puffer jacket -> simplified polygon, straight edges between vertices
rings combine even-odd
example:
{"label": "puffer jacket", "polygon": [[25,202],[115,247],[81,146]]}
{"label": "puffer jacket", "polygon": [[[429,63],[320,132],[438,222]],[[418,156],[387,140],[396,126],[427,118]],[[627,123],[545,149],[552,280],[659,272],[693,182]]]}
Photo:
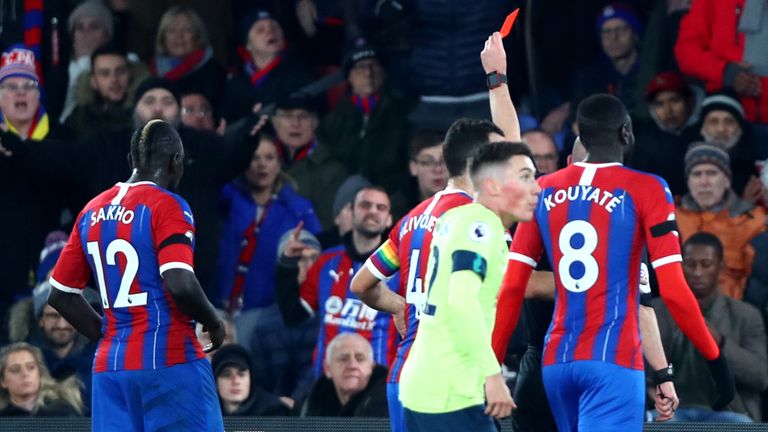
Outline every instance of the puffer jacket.
{"label": "puffer jacket", "polygon": [[722,242],[724,249],[724,261],[725,267],[720,275],[719,284],[722,293],[736,299],[742,300],[748,277],[750,276],[755,253],[753,247],[750,243],[754,237],[766,231],[766,213],[764,209],[753,204],[739,199],[733,191],[727,191],[725,201],[713,211],[702,211],[689,193],[681,199],[676,208],[676,217],[682,243],[699,231],[704,231],[715,235]]}

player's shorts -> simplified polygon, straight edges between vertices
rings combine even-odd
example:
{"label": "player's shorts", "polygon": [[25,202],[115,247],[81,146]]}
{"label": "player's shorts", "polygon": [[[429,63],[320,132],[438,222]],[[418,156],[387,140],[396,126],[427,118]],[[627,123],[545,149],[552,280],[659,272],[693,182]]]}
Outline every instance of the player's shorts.
{"label": "player's shorts", "polygon": [[576,361],[568,363],[558,364],[543,367],[543,378],[547,395],[554,418],[560,432],[588,431],[593,432],[641,432],[643,423],[645,382],[644,371],[626,368],[610,363],[598,361]]}
{"label": "player's shorts", "polygon": [[190,431],[210,431],[223,432],[223,421],[217,393],[210,362],[205,358],[191,362],[155,370],[105,372],[93,374],[92,409],[92,430],[97,431]]}
{"label": "player's shorts", "polygon": [[446,413],[430,414],[432,413],[420,413],[404,408],[404,416],[406,426],[409,432],[443,432],[466,431],[491,432],[498,432],[498,428],[496,422],[484,412],[485,408],[482,404],[463,409]]}
{"label": "player's shorts", "polygon": [[404,412],[404,408],[399,399],[399,383],[387,383],[387,389],[388,411],[389,415],[391,432],[407,432],[407,429],[405,425]]}

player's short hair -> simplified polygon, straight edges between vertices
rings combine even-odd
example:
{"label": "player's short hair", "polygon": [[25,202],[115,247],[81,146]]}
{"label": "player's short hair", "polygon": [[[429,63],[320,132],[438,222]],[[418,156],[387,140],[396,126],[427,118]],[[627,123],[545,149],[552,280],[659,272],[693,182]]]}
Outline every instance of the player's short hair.
{"label": "player's short hair", "polygon": [[480,119],[460,118],[453,123],[446,134],[443,146],[443,155],[450,177],[457,177],[462,175],[466,172],[469,160],[478,148],[489,142],[489,134],[494,133],[504,136],[503,132],[500,128],[490,121],[485,119]]}
{"label": "player's short hair", "polygon": [[414,160],[422,150],[440,145],[442,145],[445,136],[445,132],[434,130],[421,130],[416,132],[415,132],[411,138],[409,145],[409,155],[412,160]]}
{"label": "player's short hair", "polygon": [[358,333],[352,332],[345,332],[339,334],[333,338],[327,346],[325,352],[325,357],[324,359],[326,363],[330,363],[332,359],[333,353],[337,347],[343,340],[350,339],[358,339],[366,343],[367,347],[367,353],[368,359],[372,362],[374,362],[374,356],[373,349],[369,341],[364,337]]}
{"label": "player's short hair", "polygon": [[470,176],[477,190],[479,190],[479,185],[481,173],[487,169],[502,165],[508,161],[513,157],[519,155],[525,156],[533,161],[533,157],[529,148],[524,143],[518,142],[501,141],[492,143],[479,147],[473,156],[470,168]]}
{"label": "player's short hair", "polygon": [[724,250],[721,240],[713,234],[702,231],[694,234],[683,244],[683,253],[690,246],[699,246],[712,247],[714,250],[719,260],[722,260],[724,255]]}
{"label": "player's short hair", "polygon": [[577,124],[581,140],[586,149],[598,147],[609,147],[621,144],[621,128],[630,121],[629,113],[623,103],[617,97],[607,94],[594,94],[582,100],[577,109]]}
{"label": "player's short hair", "polygon": [[183,150],[181,139],[176,130],[168,123],[162,120],[154,119],[135,131],[132,136],[130,146],[130,154],[134,168],[143,169],[155,167],[164,163],[173,155]]}

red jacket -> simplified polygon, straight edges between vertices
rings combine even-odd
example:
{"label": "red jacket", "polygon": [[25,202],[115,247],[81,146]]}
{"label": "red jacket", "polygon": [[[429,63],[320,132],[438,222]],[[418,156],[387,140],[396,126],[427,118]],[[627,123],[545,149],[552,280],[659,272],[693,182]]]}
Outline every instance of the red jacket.
{"label": "red jacket", "polygon": [[[742,61],[745,42],[745,36],[737,30],[744,6],[745,0],[693,0],[690,10],[681,21],[678,38],[675,45],[675,55],[682,72],[704,81],[708,92],[716,91],[723,86],[723,75],[727,63],[737,63]],[[768,123],[768,77],[762,76],[761,80],[763,92],[756,98],[739,97],[748,120],[761,123]]]}

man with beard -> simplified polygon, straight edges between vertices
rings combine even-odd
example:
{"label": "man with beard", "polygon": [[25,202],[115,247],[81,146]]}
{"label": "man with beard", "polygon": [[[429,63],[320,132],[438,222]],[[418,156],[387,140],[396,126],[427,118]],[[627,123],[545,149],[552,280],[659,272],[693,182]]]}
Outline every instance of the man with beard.
{"label": "man with beard", "polygon": [[[701,108],[701,126],[698,132],[705,142],[716,145],[728,153],[733,174],[732,185],[734,191],[741,196],[752,201],[759,197],[761,190],[755,166],[755,161],[761,159],[758,147],[753,135],[752,127],[746,122],[744,109],[738,98],[732,90],[725,89],[709,95],[703,100]],[[701,140],[695,133],[687,137],[689,143]]]}
{"label": "man with beard", "polygon": [[[382,236],[392,224],[389,195],[379,186],[366,186],[357,193],[352,207],[353,229],[343,237],[342,245],[325,250],[310,269],[304,282],[299,286],[297,279],[297,270],[278,264],[278,284],[276,296],[286,325],[296,325],[315,315],[320,316],[321,322],[312,370],[313,379],[323,374],[323,361],[328,343],[339,333],[350,332],[359,333],[369,341],[373,347],[375,362],[385,366],[389,365],[395,353],[398,340],[390,314],[380,313],[364,304],[350,289],[352,277],[361,268],[368,257],[382,242]],[[281,260],[298,257],[305,246],[294,236],[286,247]],[[395,290],[398,285],[399,277],[393,277],[387,283],[388,289]]]}

